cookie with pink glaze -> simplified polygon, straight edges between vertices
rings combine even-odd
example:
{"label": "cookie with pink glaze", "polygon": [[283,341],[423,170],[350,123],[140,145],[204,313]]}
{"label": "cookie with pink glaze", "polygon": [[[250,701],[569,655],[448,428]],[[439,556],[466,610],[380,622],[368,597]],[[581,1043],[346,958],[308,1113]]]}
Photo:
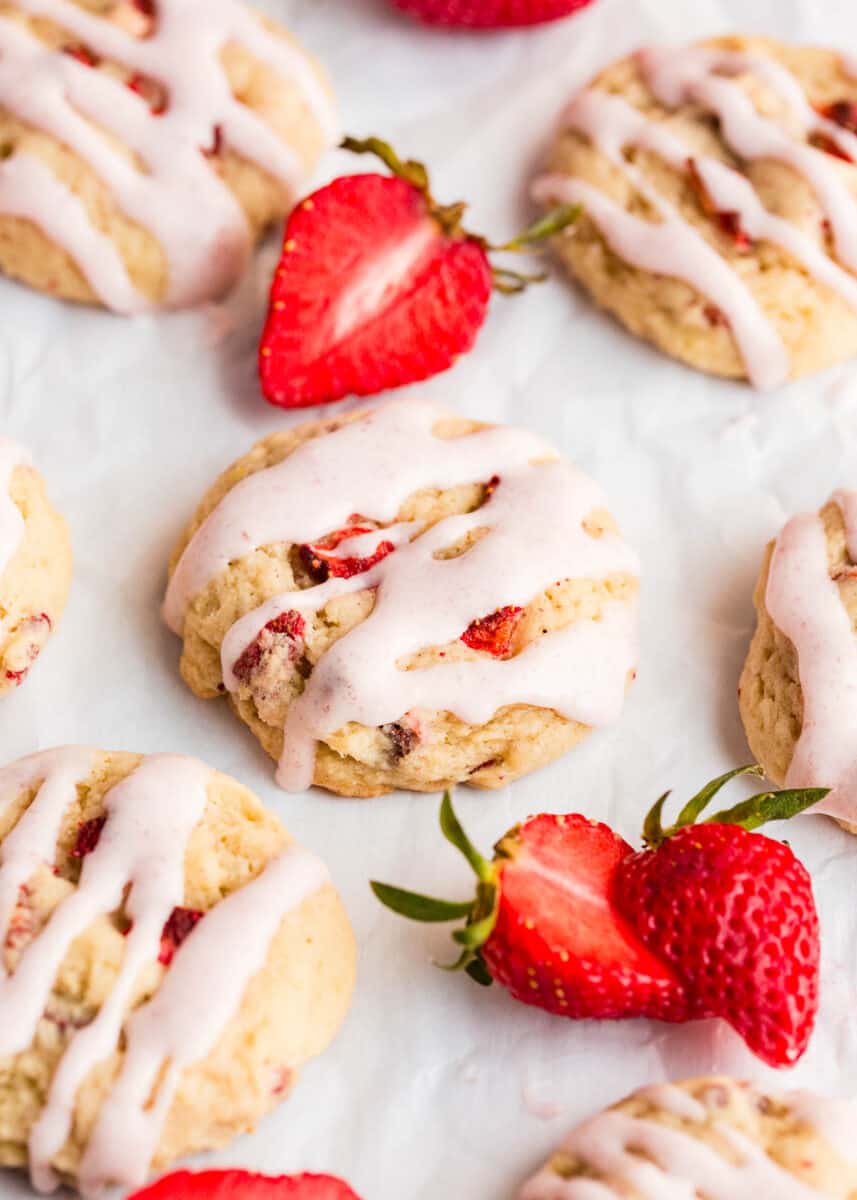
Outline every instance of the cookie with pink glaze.
{"label": "cookie with pink glaze", "polygon": [[92,1196],[115,1184],[125,1193],[181,1156],[221,1146],[249,1129],[287,1097],[303,1064],[326,1048],[345,1016],[354,982],[354,943],[347,918],[322,862],[301,847],[245,787],[194,759],[171,754],[147,756],[70,747],[36,753],[0,771],[0,1166],[28,1167],[34,1186],[45,1191],[61,1180]]}
{"label": "cookie with pink glaze", "polygon": [[582,204],[582,220],[554,240],[558,254],[571,275],[630,330],[686,364],[719,376],[744,379],[767,389],[857,354],[857,64],[833,49],[795,47],[768,39],[734,35],[682,48],[649,47],[605,69],[565,110],[543,172],[535,182],[535,197],[547,206],[562,201]]}
{"label": "cookie with pink glaze", "polygon": [[9,439],[0,436],[0,697],[22,684],[57,624],[64,609],[71,581],[72,563],[70,540],[65,522],[47,498],[44,481],[31,463],[27,452]]}
{"label": "cookie with pink glaze", "polygon": [[638,563],[618,532],[600,487],[562,461],[549,444],[529,432],[456,418],[430,401],[408,400],[283,431],[266,438],[230,467],[207,494],[174,553],[163,616],[182,641],[181,675],[198,696],[228,701],[279,764],[278,780],[293,791],[315,784],[345,795],[370,796],[397,788],[431,792],[461,782],[496,788],[564,753],[595,728],[617,720],[636,665]]}
{"label": "cookie with pink glaze", "polygon": [[330,89],[318,66],[281,26],[245,8],[240,0],[0,0],[0,271],[45,293],[130,314],[154,307],[186,307],[224,294],[240,277],[255,239],[290,209],[322,151],[335,143],[339,131]]}
{"label": "cookie with pink glaze", "polygon": [[546,1166],[522,1187],[518,1200],[665,1200],[669,1197],[705,1196],[706,1200],[741,1200],[751,1197],[767,1200],[852,1200],[857,1193],[857,1160],[853,1136],[857,1114],[854,1102],[823,1099],[806,1092],[763,1091],[728,1077],[712,1077],[642,1088],[618,1104],[575,1128]]}
{"label": "cookie with pink glaze", "polygon": [[857,833],[857,607],[857,491],[837,490],[819,512],[795,515],[766,550],[754,597],[757,626],[742,674],[739,691],[740,711],[751,749],[773,781],[793,787],[827,787],[833,790],[814,810],[832,816],[849,831]]}

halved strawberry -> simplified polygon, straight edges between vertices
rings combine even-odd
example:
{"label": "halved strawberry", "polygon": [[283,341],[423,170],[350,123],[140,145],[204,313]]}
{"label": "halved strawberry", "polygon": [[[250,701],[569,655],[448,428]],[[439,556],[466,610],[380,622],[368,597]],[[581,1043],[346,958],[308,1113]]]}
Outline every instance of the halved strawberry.
{"label": "halved strawberry", "polygon": [[396,7],[428,24],[451,27],[478,28],[499,28],[540,24],[565,17],[586,6],[592,0],[392,0]]}
{"label": "halved strawberry", "polygon": [[351,1188],[341,1180],[330,1176],[313,1174],[273,1177],[237,1170],[195,1172],[181,1171],[168,1175],[134,1195],[130,1200],[360,1200]]}
{"label": "halved strawberry", "polygon": [[509,654],[513,637],[523,612],[522,607],[506,606],[483,618],[479,618],[472,622],[459,639],[472,649],[487,652],[498,658],[502,658]]}
{"label": "halved strawberry", "polygon": [[464,916],[468,923],[452,935],[464,948],[459,962],[478,983],[500,982],[518,1000],[567,1017],[611,1018],[645,1016],[677,1021],[685,1016],[686,1002],[681,986],[671,969],[650,953],[611,900],[615,870],[632,848],[605,825],[576,814],[566,816],[540,815],[511,830],[496,846],[494,861],[488,862],[472,846],[457,820],[447,792],[441,810],[441,827],[447,839],[464,853],[479,879],[475,900],[460,903],[435,900],[378,883],[371,884],[379,900],[400,914],[420,921],[447,921]]}
{"label": "halved strawberry", "polygon": [[[346,139],[342,146],[358,154],[375,153],[393,172],[392,176],[369,174],[340,177],[298,204],[287,223],[282,256],[273,279],[268,316],[260,346],[260,373],[263,392],[271,403],[291,408],[333,401],[350,394],[367,395],[424,379],[446,369],[472,346],[485,318],[492,289],[519,292],[531,278],[490,264],[488,242],[462,228],[465,204],[439,205],[430,194],[427,172],[420,162],[402,162],[388,146],[376,138]],[[515,250],[551,234],[576,219],[577,209],[567,205],[502,249]]]}
{"label": "halved strawberry", "polygon": [[450,903],[375,882],[371,886],[384,905],[413,920],[440,922],[466,919],[452,937],[463,949],[458,961],[478,983],[500,982],[517,999],[563,1016],[602,1018],[645,1016],[671,1021],[718,1016],[730,1022],[758,1056],[773,1066],[792,1065],[805,1050],[816,1016],[819,961],[818,923],[808,874],[786,846],[751,831],[766,820],[787,818],[819,802],[827,789],[805,789],[763,793],[698,824],[698,817],[721,788],[736,775],[762,773],[757,765],[731,771],[708,784],[684,806],[675,825],[664,831],[659,819],[669,792],[654,806],[643,829],[648,848],[638,853],[606,826],[577,814],[536,816],[511,831],[497,844],[493,861],[486,861],[466,838],[446,794],[441,809],[441,827],[447,839],[465,855],[478,879],[475,900]]}

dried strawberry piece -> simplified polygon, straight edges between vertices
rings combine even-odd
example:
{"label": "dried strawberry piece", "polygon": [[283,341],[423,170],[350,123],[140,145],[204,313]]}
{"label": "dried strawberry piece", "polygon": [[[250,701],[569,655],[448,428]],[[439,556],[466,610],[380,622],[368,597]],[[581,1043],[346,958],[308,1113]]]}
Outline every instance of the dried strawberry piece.
{"label": "dried strawberry piece", "polygon": [[379,543],[372,555],[364,557],[353,556],[345,557],[337,557],[334,552],[341,543],[349,538],[374,532],[374,526],[359,524],[343,528],[327,536],[317,543],[304,544],[300,548],[301,558],[307,570],[316,582],[324,582],[331,576],[338,578],[349,578],[367,571],[395,550],[395,544],[388,540],[384,540]]}
{"label": "dried strawberry piece", "polygon": [[846,100],[841,100],[818,108],[820,115],[853,133],[857,135],[857,102]]}
{"label": "dried strawberry piece", "polygon": [[163,115],[167,107],[167,94],[165,88],[155,80],[140,74],[135,74],[127,81],[126,86],[142,98],[148,104],[153,115],[158,116]]}
{"label": "dried strawberry piece", "polygon": [[205,914],[201,911],[184,907],[175,907],[172,912],[164,927],[158,961],[165,966],[169,966],[173,960],[175,953]]}
{"label": "dried strawberry piece", "polygon": [[157,13],[157,7],[156,0],[130,0],[133,7],[144,16],[154,19]]}
{"label": "dried strawberry piece", "polygon": [[853,163],[854,159],[838,144],[834,138],[823,132],[815,132],[811,138],[812,144],[817,148],[848,163]]}
{"label": "dried strawberry piece", "polygon": [[459,639],[472,649],[486,652],[497,658],[505,657],[510,652],[512,640],[523,610],[520,606],[506,606],[485,617],[473,621]]}
{"label": "dried strawberry piece", "polygon": [[96,55],[83,44],[76,44],[63,47],[63,53],[74,59],[83,65],[92,68],[98,66],[100,62],[100,58]]}
{"label": "dried strawberry piece", "polygon": [[399,722],[384,725],[382,729],[390,743],[390,755],[394,761],[399,761],[411,753],[414,747],[420,740],[417,731],[411,727]]}
{"label": "dried strawberry piece", "polygon": [[716,327],[720,326],[728,328],[730,323],[728,318],[721,308],[713,304],[709,303],[704,306],[703,311],[705,317],[709,324]]}
{"label": "dried strawberry piece", "polygon": [[736,211],[718,209],[712,200],[693,158],[689,158],[686,165],[692,189],[705,215],[715,222],[723,233],[731,239],[737,249],[743,253],[753,246],[753,240],[741,225],[740,214]]}
{"label": "dried strawberry piece", "polygon": [[233,674],[240,680],[246,682],[258,666],[263,656],[262,635],[266,633],[287,637],[295,645],[295,656],[297,652],[297,643],[303,640],[305,629],[305,621],[302,615],[294,610],[286,610],[266,624],[255,640],[246,648],[233,665]]}
{"label": "dried strawberry piece", "polygon": [[223,128],[221,124],[215,124],[212,130],[212,141],[210,145],[203,149],[203,154],[207,157],[216,157],[220,155],[223,145]]}
{"label": "dried strawberry piece", "polygon": [[101,834],[107,820],[107,816],[101,816],[82,823],[78,829],[75,844],[70,853],[72,858],[84,858],[95,850],[99,842]]}

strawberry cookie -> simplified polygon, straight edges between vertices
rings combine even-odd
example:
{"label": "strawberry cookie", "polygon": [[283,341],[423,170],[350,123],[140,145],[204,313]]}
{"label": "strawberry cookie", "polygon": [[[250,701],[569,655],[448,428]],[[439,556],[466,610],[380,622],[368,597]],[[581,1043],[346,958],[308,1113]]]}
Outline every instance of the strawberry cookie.
{"label": "strawberry cookie", "polygon": [[814,811],[832,816],[851,833],[857,833],[857,638],[857,490],[837,490],[819,513],[800,514],[791,519],[766,551],[754,598],[758,622],[738,688],[740,709],[749,744],[771,779],[794,787],[821,786],[832,789]]}
{"label": "strawberry cookie", "polygon": [[280,26],[249,11],[237,0],[8,0],[0,4],[0,270],[43,292],[129,314],[157,306],[184,307],[218,296],[234,284],[245,266],[254,239],[288,211],[321,152],[337,140],[337,123],[328,86],[317,66]]}
{"label": "strawberry cookie", "polygon": [[70,585],[72,569],[71,547],[65,522],[49,503],[42,478],[32,466],[27,452],[9,439],[0,436],[0,696],[14,689],[23,681],[55,627],[64,609]]}
{"label": "strawberry cookie", "polygon": [[857,66],[833,50],[799,48],[756,37],[731,36],[683,48],[648,48],[609,67],[566,108],[545,171],[534,184],[536,199],[548,206],[560,201],[581,203],[585,214],[577,226],[554,240],[568,271],[629,329],[677,359],[715,375],[748,379],[758,388],[770,388],[855,355],[857,343]]}
{"label": "strawberry cookie", "polygon": [[223,1145],[250,1128],[288,1094],[302,1064],[326,1048],[345,1015],[354,979],[354,945],[348,921],[321,861],[299,847],[249,791],[195,759],[169,754],[147,756],[69,747],[33,754],[0,772],[0,1165],[28,1166],[34,1186],[42,1192],[63,1181],[92,1196],[107,1186],[135,1187],[179,1156]]}
{"label": "strawberry cookie", "polygon": [[616,720],[636,666],[638,559],[620,537],[598,485],[558,459],[552,447],[534,434],[454,417],[430,402],[407,400],[270,435],[224,473],[204,499],[173,557],[163,617],[183,641],[181,673],[193,692],[205,698],[227,697],[279,765],[278,781],[291,791],[317,784],[344,795],[372,796],[398,787],[422,791],[462,780],[483,788],[501,786],[570,749],[593,728]]}
{"label": "strawberry cookie", "polygon": [[646,1087],[574,1129],[546,1166],[520,1189],[519,1200],[663,1200],[706,1196],[713,1200],[820,1200],[851,1200],[857,1192],[857,1157],[854,1146],[857,1108],[852,1101],[824,1099],[805,1091],[769,1092],[727,1077],[711,1077]]}

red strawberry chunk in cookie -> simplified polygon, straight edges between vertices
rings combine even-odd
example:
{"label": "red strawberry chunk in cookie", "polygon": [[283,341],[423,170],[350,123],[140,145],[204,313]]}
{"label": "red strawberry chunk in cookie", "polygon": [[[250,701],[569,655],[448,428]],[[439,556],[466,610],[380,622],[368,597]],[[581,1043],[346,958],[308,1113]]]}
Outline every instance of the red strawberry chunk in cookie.
{"label": "red strawberry chunk in cookie", "polygon": [[284,1177],[269,1177],[240,1170],[193,1172],[181,1171],[167,1176],[133,1196],[129,1200],[360,1200],[351,1188],[341,1180],[325,1175],[306,1174]]}
{"label": "red strawberry chunk in cookie", "polygon": [[704,214],[716,224],[724,235],[728,236],[739,251],[744,252],[752,248],[753,240],[742,227],[739,213],[735,211],[727,211],[719,210],[710,196],[694,159],[690,157],[687,161],[687,169],[691,187]]}
{"label": "red strawberry chunk in cookie", "polygon": [[52,623],[50,618],[46,613],[42,613],[37,616],[29,617],[15,632],[19,636],[29,631],[33,638],[26,650],[26,665],[17,669],[7,668],[4,673],[5,680],[16,686],[20,685],[28,675],[30,669],[38,657],[52,629]]}
{"label": "red strawberry chunk in cookie", "polygon": [[71,857],[78,858],[84,858],[95,850],[99,842],[102,832],[107,820],[106,815],[86,821],[81,824],[78,830],[75,844],[71,852]]}
{"label": "red strawberry chunk in cookie", "polygon": [[522,607],[506,606],[485,617],[473,621],[461,636],[460,640],[473,650],[486,652],[497,658],[502,658],[508,655],[511,649],[512,641],[523,611]]}
{"label": "red strawberry chunk in cookie", "polygon": [[163,929],[161,941],[161,947],[158,961],[165,966],[170,966],[176,952],[205,914],[201,911],[182,907],[175,907]]}
{"label": "red strawberry chunk in cookie", "polygon": [[237,679],[246,682],[257,668],[265,652],[263,644],[263,635],[267,634],[284,637],[291,643],[290,649],[292,658],[296,660],[301,650],[305,629],[305,621],[302,615],[294,610],[287,610],[266,624],[258,636],[242,653],[233,665],[233,673]]}
{"label": "red strawberry chunk in cookie", "polygon": [[387,539],[380,541],[370,556],[337,556],[334,552],[341,543],[351,538],[375,532],[375,526],[367,524],[355,524],[343,528],[326,537],[319,542],[302,545],[300,549],[301,558],[308,571],[317,582],[324,582],[328,577],[349,578],[366,572],[395,550],[395,544]]}
{"label": "red strawberry chunk in cookie", "polygon": [[819,108],[820,114],[850,132],[857,134],[857,102],[846,100],[841,100]]}

